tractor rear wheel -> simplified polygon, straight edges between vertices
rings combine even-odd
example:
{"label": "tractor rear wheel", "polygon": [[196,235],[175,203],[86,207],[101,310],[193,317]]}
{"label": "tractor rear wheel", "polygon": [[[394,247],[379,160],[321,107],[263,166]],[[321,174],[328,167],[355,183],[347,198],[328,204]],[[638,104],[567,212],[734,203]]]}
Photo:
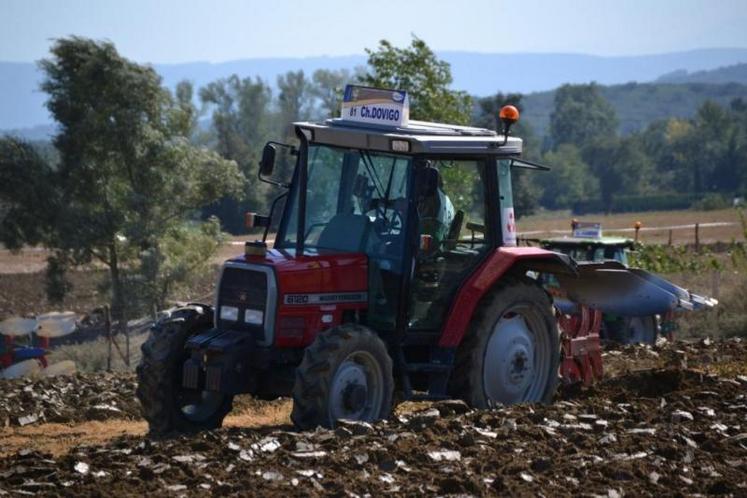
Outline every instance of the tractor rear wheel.
{"label": "tractor rear wheel", "polygon": [[622,342],[626,344],[648,344],[652,345],[656,343],[658,332],[657,320],[656,316],[645,316],[641,317],[630,317],[625,320],[624,336]]}
{"label": "tractor rear wheel", "polygon": [[136,393],[141,405],[142,415],[148,421],[151,435],[160,435],[175,432],[195,432],[220,427],[225,416],[231,409],[233,396],[213,392],[189,389],[182,387],[182,366],[189,356],[184,347],[189,336],[212,327],[212,314],[208,307],[191,306],[174,312],[168,319],[155,324],[142,348],[142,358],[137,368],[138,384]]}
{"label": "tractor rear wheel", "polygon": [[603,322],[603,330],[604,338],[622,344],[655,344],[658,336],[658,321],[656,316],[644,316],[640,317],[619,317]]}
{"label": "tractor rear wheel", "polygon": [[453,396],[463,399],[473,407],[481,408],[525,402],[550,402],[557,386],[560,356],[558,330],[552,310],[551,300],[544,290],[533,281],[525,277],[506,277],[486,297],[475,314],[469,331],[458,349],[450,384],[450,391]]}
{"label": "tractor rear wheel", "polygon": [[320,426],[332,428],[339,419],[370,421],[386,418],[391,410],[394,385],[391,359],[381,338],[368,328],[354,324],[346,324],[321,332],[306,350],[301,364],[297,367],[293,395],[292,421],[299,429],[306,430]]}

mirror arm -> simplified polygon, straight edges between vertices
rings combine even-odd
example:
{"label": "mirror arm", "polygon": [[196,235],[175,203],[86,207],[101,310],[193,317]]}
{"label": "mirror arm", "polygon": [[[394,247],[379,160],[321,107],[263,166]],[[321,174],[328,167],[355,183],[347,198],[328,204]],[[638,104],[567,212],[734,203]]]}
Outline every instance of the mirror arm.
{"label": "mirror arm", "polygon": [[258,174],[258,179],[263,182],[271,185],[284,188],[288,188],[290,187],[290,183],[279,182],[271,179],[263,177],[261,171],[259,171]]}
{"label": "mirror arm", "polygon": [[[277,204],[279,200],[287,196],[288,192],[286,191],[275,198],[272,203],[269,214],[270,221],[265,228],[263,235],[262,242],[266,242],[269,230],[272,224],[272,220],[275,209]],[[274,183],[277,185],[278,183]]]}

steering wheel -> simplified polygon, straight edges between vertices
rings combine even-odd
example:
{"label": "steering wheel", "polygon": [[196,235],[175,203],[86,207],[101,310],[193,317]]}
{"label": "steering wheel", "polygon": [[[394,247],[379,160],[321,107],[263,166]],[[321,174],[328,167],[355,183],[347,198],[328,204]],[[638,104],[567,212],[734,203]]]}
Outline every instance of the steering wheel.
{"label": "steering wheel", "polygon": [[369,205],[369,209],[365,215],[374,217],[374,229],[380,236],[399,236],[402,232],[404,225],[404,217],[402,213],[406,210],[407,204],[406,199],[394,199],[383,205],[380,199],[372,199]]}
{"label": "steering wheel", "polygon": [[367,212],[366,215],[374,217],[374,230],[381,236],[398,236],[402,233],[403,225],[403,216],[397,209],[391,208],[387,208],[385,209],[373,209]]}

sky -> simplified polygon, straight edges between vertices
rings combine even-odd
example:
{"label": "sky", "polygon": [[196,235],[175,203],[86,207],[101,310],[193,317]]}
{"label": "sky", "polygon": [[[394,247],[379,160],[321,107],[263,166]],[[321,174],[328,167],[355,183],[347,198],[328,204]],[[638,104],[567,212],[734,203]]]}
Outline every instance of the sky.
{"label": "sky", "polygon": [[384,38],[398,45],[408,44],[413,34],[426,41],[436,51],[583,53],[601,55],[638,55],[718,47],[747,47],[747,0],[511,0],[375,0],[368,2],[349,0],[242,0],[0,0],[0,61],[31,62],[46,56],[52,39],[72,35],[111,40],[122,54],[139,62],[174,63],[197,61],[220,62],[245,58],[322,56],[361,54]]}

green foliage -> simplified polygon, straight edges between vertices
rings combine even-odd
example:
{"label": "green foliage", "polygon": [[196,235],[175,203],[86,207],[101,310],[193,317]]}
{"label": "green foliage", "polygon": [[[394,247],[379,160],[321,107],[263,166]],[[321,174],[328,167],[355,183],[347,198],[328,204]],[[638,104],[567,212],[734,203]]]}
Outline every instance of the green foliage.
{"label": "green foliage", "polygon": [[709,193],[697,201],[692,204],[691,209],[698,211],[707,211],[725,209],[731,207],[731,202],[722,195],[714,193]]}
{"label": "green foliage", "polygon": [[228,78],[217,80],[200,89],[200,100],[212,113],[212,124],[209,142],[222,157],[236,162],[247,181],[246,189],[235,195],[226,195],[203,211],[206,217],[216,215],[221,221],[225,229],[233,233],[241,233],[243,229],[243,213],[247,211],[260,211],[265,207],[266,186],[257,180],[258,163],[263,145],[275,132],[275,120],[269,108],[272,96],[270,88],[260,79],[242,78],[235,75]]}
{"label": "green foliage", "polygon": [[[48,180],[53,174],[53,167],[31,145],[10,137],[0,138],[0,241],[10,250],[20,249],[24,244],[37,245],[47,241],[45,227],[54,222],[56,206],[60,203],[59,194]],[[33,205],[35,209],[28,209],[28,205]]]}
{"label": "green foliage", "polygon": [[165,237],[191,213],[226,194],[239,195],[245,181],[235,162],[224,160],[214,152],[191,146],[184,134],[190,130],[193,117],[188,88],[182,86],[176,101],[160,85],[160,79],[151,68],[136,64],[120,56],[112,44],[73,37],[56,41],[51,50],[51,57],[40,62],[46,76],[41,88],[50,95],[47,106],[58,123],[60,131],[53,141],[59,153],[59,163],[54,168],[32,154],[28,147],[6,138],[2,144],[14,153],[1,171],[15,182],[28,182],[16,186],[29,194],[23,197],[4,182],[0,192],[0,200],[22,215],[23,229],[3,230],[0,236],[10,247],[39,243],[53,250],[50,280],[60,282],[61,274],[68,266],[84,264],[95,260],[109,267],[113,311],[115,318],[128,318],[128,298],[142,281],[156,281],[161,275],[161,265],[143,265],[144,254],[160,251]]}
{"label": "green foliage", "polygon": [[311,93],[311,84],[305,76],[303,70],[291,71],[277,77],[277,84],[280,92],[278,98],[281,122],[286,124],[286,130],[284,134],[286,137],[295,138],[290,125],[294,122],[308,119],[311,113],[310,105]]}
{"label": "green foliage", "polygon": [[[618,132],[625,135],[642,131],[654,123],[672,118],[687,119],[694,117],[699,107],[708,99],[724,107],[728,107],[731,101],[747,95],[747,85],[734,83],[720,84],[693,83],[689,84],[639,83],[628,83],[620,85],[600,86],[600,93],[613,107],[619,121]],[[554,106],[555,90],[524,95],[524,118],[532,127],[537,135],[543,138],[549,133],[550,119]]]}
{"label": "green foliage", "polygon": [[319,106],[318,113],[321,118],[331,118],[339,116],[343,93],[346,85],[354,79],[349,71],[344,69],[335,71],[331,70],[320,69],[315,71],[312,77],[313,84],[310,91],[314,98],[319,101]]}
{"label": "green foliage", "polygon": [[699,254],[686,246],[674,246],[651,244],[646,245],[639,245],[630,257],[630,266],[643,269],[655,273],[665,274],[676,273],[701,273],[708,269],[713,269],[715,258],[705,247]]}
{"label": "green foliage", "polygon": [[589,165],[591,170],[596,176],[599,182],[600,195],[604,205],[605,212],[611,212],[615,195],[635,193],[649,167],[649,160],[633,138],[619,138],[609,137],[596,139],[583,148],[583,158]]}
{"label": "green foliage", "polygon": [[599,190],[599,179],[592,174],[589,167],[584,161],[578,148],[570,144],[562,144],[556,150],[547,152],[543,157],[543,163],[551,167],[551,171],[541,173],[536,175],[536,181],[542,188],[541,204],[548,209],[568,209],[579,199],[595,198]]}
{"label": "green foliage", "polygon": [[593,83],[586,85],[564,85],[555,91],[555,106],[550,118],[550,135],[555,146],[567,143],[581,147],[585,144],[615,136],[617,131],[618,122],[614,109],[601,94],[599,85]]}
{"label": "green foliage", "polygon": [[449,64],[437,58],[424,41],[414,37],[410,46],[406,48],[399,48],[384,40],[380,41],[378,50],[367,49],[368,59],[368,71],[362,78],[363,83],[370,86],[406,90],[410,98],[410,119],[458,124],[467,124],[470,120],[472,102],[470,96],[464,92],[451,90],[452,78]]}
{"label": "green foliage", "polygon": [[148,302],[155,303],[159,310],[167,307],[167,298],[178,291],[183,290],[182,286],[189,282],[192,276],[209,272],[211,260],[227,237],[221,232],[219,219],[212,217],[205,222],[198,224],[188,223],[172,226],[164,235],[159,246],[142,254],[140,258],[144,274],[154,274],[154,278],[147,281],[145,291],[149,297]]}

